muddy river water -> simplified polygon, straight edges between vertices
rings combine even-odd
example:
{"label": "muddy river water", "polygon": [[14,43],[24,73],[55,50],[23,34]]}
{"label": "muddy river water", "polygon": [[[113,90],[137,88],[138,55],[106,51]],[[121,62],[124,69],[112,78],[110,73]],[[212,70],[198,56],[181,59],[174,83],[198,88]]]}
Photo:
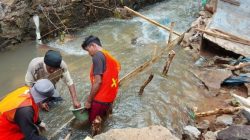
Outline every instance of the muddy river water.
{"label": "muddy river water", "polygon": [[[148,23],[140,18],[136,17],[129,20],[124,20],[111,18],[101,21],[83,29],[76,34],[74,40],[61,44],[56,40],[48,43],[48,47],[44,45],[37,45],[35,41],[27,42],[23,43],[11,50],[0,53],[0,83],[1,91],[0,96],[3,96],[10,91],[24,84],[24,78],[26,70],[31,59],[38,56],[43,56],[48,49],[56,49],[61,51],[63,58],[67,63],[77,90],[79,100],[84,100],[87,96],[90,90],[89,73],[91,63],[91,59],[86,52],[83,51],[80,46],[84,38],[90,34],[98,36],[101,40],[104,48],[117,58],[121,64],[122,69],[120,74],[120,78],[131,71],[139,65],[150,59],[155,47],[162,48],[166,46],[166,40],[168,37],[168,33],[161,29]],[[138,128],[153,125],[162,125],[168,128],[178,136],[180,137],[183,126],[187,124],[190,118],[188,114],[189,111],[188,106],[198,106],[202,108],[206,108],[204,101],[210,99],[206,95],[201,87],[201,83],[190,73],[189,69],[192,69],[194,61],[192,57],[180,47],[175,47],[176,55],[171,66],[167,77],[162,76],[161,73],[167,57],[167,53],[156,63],[150,68],[140,74],[135,78],[129,81],[119,90],[119,94],[115,103],[112,116],[105,122],[104,131],[111,129],[131,127]],[[198,11],[198,1],[190,0],[172,0],[161,2],[138,11],[152,19],[169,26],[173,20],[176,24],[174,28],[177,32],[183,32],[187,30],[195,19],[195,15]],[[57,86],[64,101],[52,106],[49,112],[41,112],[41,116],[48,126],[49,131],[44,135],[50,136],[59,128],[73,116],[69,109],[71,102],[70,95],[66,86],[61,81]],[[89,133],[89,129],[77,126],[71,128],[73,131],[72,139],[82,139]],[[154,78],[145,89],[142,96],[137,95],[140,87],[148,77],[150,73],[154,73]],[[64,137],[68,130],[65,129],[61,135],[53,139],[60,139]]]}

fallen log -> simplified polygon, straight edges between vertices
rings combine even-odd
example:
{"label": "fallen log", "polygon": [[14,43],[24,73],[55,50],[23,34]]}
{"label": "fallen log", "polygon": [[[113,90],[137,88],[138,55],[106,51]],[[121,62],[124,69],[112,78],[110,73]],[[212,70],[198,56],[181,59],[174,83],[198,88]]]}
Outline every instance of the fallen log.
{"label": "fallen log", "polygon": [[175,53],[173,50],[169,52],[168,57],[168,58],[162,72],[162,74],[166,76],[170,67],[170,65],[175,55]]}
{"label": "fallen log", "polygon": [[[166,27],[167,26],[162,25],[159,23],[151,19],[150,19],[147,17],[131,9],[126,6],[124,6],[125,9],[142,18],[155,25],[164,29],[168,31],[170,31],[170,28]],[[178,36],[181,36],[181,34],[177,32],[174,31],[172,32]]]}
{"label": "fallen log", "polygon": [[148,78],[141,87],[139,93],[139,95],[142,95],[146,86],[150,83],[154,76],[155,75],[151,74],[150,75]]}
{"label": "fallen log", "polygon": [[242,109],[242,107],[230,107],[228,108],[222,108],[208,111],[204,112],[200,112],[200,113],[195,112],[195,117],[204,117],[214,115],[229,114],[231,114],[238,111]]}

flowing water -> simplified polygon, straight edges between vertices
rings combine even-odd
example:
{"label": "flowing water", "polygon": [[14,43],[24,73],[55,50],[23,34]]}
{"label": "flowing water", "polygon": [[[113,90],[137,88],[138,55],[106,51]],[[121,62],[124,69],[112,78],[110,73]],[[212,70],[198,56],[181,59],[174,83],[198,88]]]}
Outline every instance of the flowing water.
{"label": "flowing water", "polygon": [[[61,51],[70,71],[75,83],[79,99],[84,100],[90,92],[90,84],[88,75],[91,63],[91,59],[86,52],[82,50],[80,46],[84,38],[90,34],[98,36],[101,40],[103,45],[121,64],[122,69],[119,77],[121,77],[151,58],[155,48],[162,48],[166,46],[167,32],[152,25],[140,18],[135,17],[129,20],[125,20],[110,18],[91,25],[76,34],[74,39],[63,44],[57,41],[53,41],[46,45],[51,47],[44,46],[38,46],[33,42],[26,43],[15,49],[0,54],[1,63],[0,61],[1,83],[2,95],[13,89],[23,83],[26,69],[30,60],[36,56],[42,56],[50,47],[55,48]],[[166,60],[167,54],[159,61],[150,68],[143,72],[120,88],[118,97],[115,103],[112,116],[105,122],[104,131],[116,128],[124,128],[129,127],[138,128],[153,125],[162,125],[168,128],[179,137],[183,126],[187,124],[190,119],[188,113],[190,111],[187,106],[198,106],[202,108],[207,108],[201,100],[209,100],[201,85],[201,82],[194,77],[188,70],[192,68],[193,59],[190,55],[178,46],[175,50],[176,55],[171,66],[167,77],[160,75]],[[172,21],[176,22],[175,31],[180,32],[186,31],[195,19],[195,15],[198,11],[198,2],[193,0],[169,0],[145,8],[139,12],[161,23],[169,26]],[[71,104],[71,99],[67,87],[61,82],[56,86],[64,99],[61,103],[52,106],[50,112],[41,112],[41,116],[48,126],[49,130],[45,135],[50,136],[72,117],[72,113],[68,110]],[[73,132],[72,139],[83,139],[89,132],[88,128],[79,126],[75,120],[70,125],[66,126],[60,134],[52,139],[63,139],[68,132],[70,128]],[[154,73],[154,78],[145,89],[143,96],[138,96],[138,92],[140,87],[148,77],[150,73]]]}

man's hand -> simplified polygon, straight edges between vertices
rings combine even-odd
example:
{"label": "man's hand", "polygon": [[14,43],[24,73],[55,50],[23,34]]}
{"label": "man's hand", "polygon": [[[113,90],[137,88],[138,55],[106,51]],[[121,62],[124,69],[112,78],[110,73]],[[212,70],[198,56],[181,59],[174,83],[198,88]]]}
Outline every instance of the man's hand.
{"label": "man's hand", "polygon": [[43,121],[37,126],[39,126],[39,130],[42,131],[40,132],[47,131],[46,125]]}
{"label": "man's hand", "polygon": [[91,108],[91,103],[87,100],[85,103],[85,108],[87,109]]}
{"label": "man's hand", "polygon": [[40,109],[41,108],[46,111],[49,111],[49,107],[47,103],[41,103],[40,105]]}
{"label": "man's hand", "polygon": [[77,109],[75,108],[80,108],[81,106],[80,102],[79,102],[76,100],[74,100],[73,103],[74,108]]}

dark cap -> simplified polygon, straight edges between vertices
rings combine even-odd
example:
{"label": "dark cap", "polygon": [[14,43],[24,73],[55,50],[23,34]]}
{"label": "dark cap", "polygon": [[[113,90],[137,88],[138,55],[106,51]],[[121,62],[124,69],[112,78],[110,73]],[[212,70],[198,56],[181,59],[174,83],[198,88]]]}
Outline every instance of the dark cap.
{"label": "dark cap", "polygon": [[52,50],[50,50],[46,52],[44,59],[44,63],[49,66],[51,67],[58,68],[60,67],[62,59],[62,57],[60,53],[60,52]]}
{"label": "dark cap", "polygon": [[85,49],[89,44],[94,43],[100,46],[102,46],[101,43],[100,39],[98,37],[91,35],[87,37],[86,37],[83,43],[82,44],[82,48]]}

